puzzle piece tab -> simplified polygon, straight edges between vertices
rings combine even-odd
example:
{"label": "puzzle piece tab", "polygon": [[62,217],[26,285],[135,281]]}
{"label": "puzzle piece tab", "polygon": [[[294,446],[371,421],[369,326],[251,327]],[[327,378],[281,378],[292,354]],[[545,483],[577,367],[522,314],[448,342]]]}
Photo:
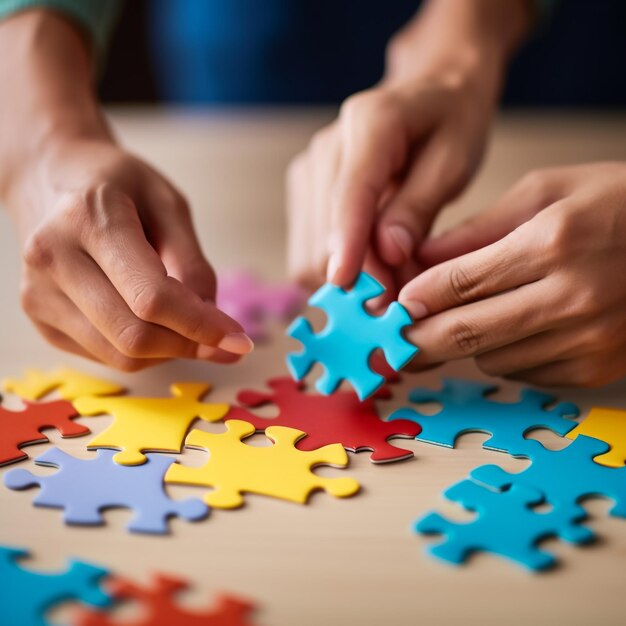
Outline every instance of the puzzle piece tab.
{"label": "puzzle piece tab", "polygon": [[[232,407],[226,419],[239,419],[252,424],[259,432],[272,425],[292,427],[305,432],[307,436],[297,442],[296,447],[301,450],[313,450],[328,444],[339,443],[346,449],[355,452],[366,450],[372,451],[371,462],[382,463],[400,460],[412,457],[414,452],[391,445],[388,440],[396,437],[413,438],[421,431],[419,424],[407,421],[388,422],[381,420],[376,409],[375,401],[371,398],[361,402],[353,391],[340,391],[328,396],[306,393],[304,384],[296,382],[287,377],[271,379],[268,383],[271,392],[244,391],[239,393],[238,400],[243,406],[252,408],[271,403],[279,407],[279,415],[275,418],[259,417],[245,408]],[[379,390],[375,397],[384,398],[390,397],[389,389],[385,387]]]}
{"label": "puzzle piece tab", "polygon": [[553,396],[530,389],[522,389],[520,401],[513,403],[501,402],[490,400],[487,395],[497,390],[495,385],[457,379],[444,379],[441,390],[432,390],[425,388],[416,388],[409,393],[409,401],[416,403],[436,402],[443,405],[442,411],[432,415],[423,414],[409,407],[399,409],[390,416],[389,421],[399,419],[415,421],[421,425],[423,431],[416,437],[420,441],[448,447],[454,447],[456,439],[463,434],[471,432],[483,432],[492,435],[483,445],[487,449],[507,451],[525,444],[524,434],[538,428],[550,429],[562,437],[577,425],[575,421],[565,418],[578,416],[578,408],[572,403],[561,403],[550,409],[544,408],[555,400]]}
{"label": "puzzle piece tab", "polygon": [[26,550],[0,545],[0,622],[7,626],[45,626],[49,624],[45,617],[45,613],[57,605],[69,601],[79,601],[97,607],[105,607],[111,604],[111,598],[99,587],[101,579],[108,574],[107,570],[81,561],[69,560],[66,571],[59,573],[38,572],[23,568],[20,561],[29,554]]}
{"label": "puzzle piece tab", "polygon": [[118,394],[123,392],[124,388],[115,383],[97,378],[68,368],[58,368],[50,372],[46,372],[36,369],[27,369],[23,378],[9,378],[3,381],[3,387],[5,391],[13,393],[24,399],[33,401],[39,399],[56,390],[61,398],[71,401],[83,395],[98,396],[105,396]]}
{"label": "puzzle piece tab", "polygon": [[297,318],[288,329],[288,334],[301,342],[304,348],[301,352],[288,354],[287,364],[292,375],[297,381],[303,379],[318,361],[324,366],[324,372],[316,384],[317,390],[326,395],[333,393],[344,379],[352,384],[361,400],[367,398],[384,383],[384,378],[371,369],[370,358],[375,350],[382,349],[388,363],[397,372],[418,352],[418,348],[403,338],[402,330],[412,322],[410,316],[404,307],[397,302],[393,302],[382,316],[373,316],[366,311],[365,305],[367,301],[384,293],[382,285],[366,273],[361,273],[352,289],[348,291],[328,283],[319,289],[309,300],[310,305],[323,309],[328,319],[326,326],[321,332],[315,334],[309,321],[302,317]]}
{"label": "puzzle piece tab", "polygon": [[4,475],[4,484],[11,489],[23,489],[40,485],[41,490],[32,502],[39,506],[65,509],[64,520],[67,524],[88,525],[101,525],[103,521],[102,511],[109,508],[130,508],[136,513],[126,528],[132,532],[163,534],[168,533],[168,519],[176,515],[191,522],[207,517],[208,509],[203,502],[195,498],[179,501],[171,499],[164,491],[163,477],[173,462],[172,457],[156,454],[148,454],[146,464],[130,467],[119,465],[113,462],[114,450],[99,450],[95,459],[85,460],[75,458],[56,448],[51,448],[35,459],[35,464],[60,468],[53,475],[39,476],[23,469],[12,469]]}
{"label": "puzzle piece tab", "polygon": [[211,388],[210,384],[200,383],[176,383],[171,386],[172,398],[140,398],[127,396],[117,397],[81,397],[73,403],[76,408],[82,415],[112,414],[115,419],[114,423],[88,443],[88,449],[105,448],[120,450],[114,457],[115,462],[125,465],[137,465],[145,462],[146,456],[143,451],[180,452],[182,448],[184,439],[193,421],[198,418],[211,422],[221,419],[227,412],[230,407],[226,404],[212,404],[200,402],[201,398],[207,394]]}
{"label": "puzzle piece tab", "polygon": [[604,408],[597,407],[592,409],[582,423],[567,434],[567,438],[574,439],[579,435],[586,435],[603,441],[611,446],[609,451],[594,458],[594,462],[610,467],[623,467],[626,463],[626,409]]}
{"label": "puzzle piece tab", "polygon": [[187,582],[171,575],[157,574],[149,586],[141,586],[127,580],[116,578],[108,582],[107,587],[117,601],[136,601],[140,604],[141,614],[137,618],[124,620],[114,619],[106,612],[82,611],[75,621],[75,626],[227,626],[252,626],[249,617],[255,606],[249,602],[230,595],[218,596],[215,608],[207,609],[200,611],[187,609],[176,603],[175,596],[190,587]]}
{"label": "puzzle piece tab", "polygon": [[465,479],[451,487],[443,494],[446,498],[461,505],[469,510],[477,513],[476,519],[463,523],[448,520],[437,513],[429,513],[415,524],[415,531],[424,534],[440,534],[445,536],[444,541],[429,548],[429,552],[434,556],[454,564],[461,564],[474,552],[488,552],[505,557],[532,570],[546,569],[555,563],[554,556],[538,549],[536,544],[544,538],[555,536],[572,543],[585,543],[593,540],[593,532],[577,523],[585,517],[585,510],[575,504],[558,507],[547,513],[533,511],[531,507],[543,501],[543,494],[538,490],[525,485],[514,484],[508,491],[494,491]]}
{"label": "puzzle piece tab", "polygon": [[26,407],[19,411],[13,411],[0,407],[0,466],[5,465],[28,458],[27,454],[20,449],[24,446],[32,444],[48,442],[48,437],[42,433],[42,429],[54,428],[64,437],[74,437],[90,433],[89,428],[71,421],[79,415],[72,404],[64,400],[50,402],[36,403],[25,401]]}
{"label": "puzzle piece tab", "polygon": [[316,475],[311,469],[318,465],[330,465],[336,467],[345,467],[348,463],[347,455],[341,444],[334,444],[310,451],[302,451],[295,448],[295,443],[304,437],[305,433],[294,429],[278,426],[271,426],[266,429],[266,435],[275,444],[268,447],[249,446],[241,440],[255,433],[255,426],[239,420],[227,420],[226,424],[227,432],[215,434],[193,429],[186,439],[186,446],[207,450],[210,458],[200,467],[183,466],[177,463],[171,466],[166,475],[166,482],[201,486],[213,488],[205,496],[205,503],[217,508],[236,508],[244,504],[243,493],[253,493],[305,504],[311,492],[322,489],[337,497],[345,497],[355,494],[359,489],[359,484],[351,478],[327,478]]}
{"label": "puzzle piece tab", "polygon": [[232,271],[219,276],[217,298],[217,306],[242,325],[246,333],[255,341],[261,341],[267,337],[266,325],[273,319],[287,321],[301,309],[306,299],[304,291],[294,284],[280,285],[270,285],[261,280],[251,273],[246,271]]}
{"label": "puzzle piece tab", "polygon": [[593,461],[594,458],[608,451],[609,447],[606,443],[580,434],[570,445],[563,449],[555,451],[547,449],[536,440],[527,440],[526,444],[508,451],[511,455],[531,459],[531,466],[518,473],[509,473],[496,465],[487,465],[476,468],[469,474],[472,480],[495,489],[501,489],[511,485],[523,485],[540,490],[551,505],[562,507],[567,507],[575,504],[586,497],[601,496],[612,499],[615,503],[610,513],[617,517],[626,517],[626,467],[614,468],[600,465]]}

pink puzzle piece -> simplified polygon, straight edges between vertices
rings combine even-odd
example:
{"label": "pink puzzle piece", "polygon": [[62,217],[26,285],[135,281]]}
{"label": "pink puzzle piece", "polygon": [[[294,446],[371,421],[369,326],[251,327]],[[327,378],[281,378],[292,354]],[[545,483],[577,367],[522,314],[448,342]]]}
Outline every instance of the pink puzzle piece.
{"label": "pink puzzle piece", "polygon": [[249,272],[244,270],[225,272],[220,277],[218,284],[217,304],[219,308],[239,322],[250,337],[254,340],[262,340],[266,338],[266,323],[273,319],[277,319],[287,321],[300,310],[306,300],[306,295],[303,290],[294,284],[274,285],[266,283]]}

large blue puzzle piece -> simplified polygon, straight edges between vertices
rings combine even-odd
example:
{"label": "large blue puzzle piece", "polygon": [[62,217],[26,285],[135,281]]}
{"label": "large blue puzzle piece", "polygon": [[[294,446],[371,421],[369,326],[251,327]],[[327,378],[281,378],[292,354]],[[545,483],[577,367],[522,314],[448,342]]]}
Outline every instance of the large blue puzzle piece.
{"label": "large blue puzzle piece", "polygon": [[136,466],[124,466],[115,463],[112,458],[116,451],[102,449],[97,452],[97,458],[88,460],[77,459],[56,448],[51,448],[35,459],[35,464],[60,468],[55,474],[48,476],[37,476],[24,469],[14,469],[4,475],[5,485],[12,489],[22,489],[37,485],[41,487],[41,492],[34,498],[34,505],[65,509],[64,520],[67,524],[98,525],[103,523],[102,510],[119,507],[132,509],[135,514],[126,528],[133,532],[164,534],[168,531],[168,518],[178,516],[190,521],[205,518],[209,509],[201,500],[193,498],[180,501],[173,500],[165,493],[163,477],[174,459],[158,454],[146,454],[148,460],[145,464]]}
{"label": "large blue puzzle piece", "polygon": [[526,445],[508,450],[512,455],[531,458],[532,462],[528,468],[516,474],[507,472],[495,465],[487,465],[476,468],[469,474],[472,480],[490,487],[500,489],[512,485],[525,485],[541,490],[548,502],[555,506],[568,506],[574,504],[587,497],[600,496],[611,498],[615,503],[610,514],[617,517],[626,517],[626,467],[614,468],[597,464],[592,458],[609,450],[609,445],[599,440],[580,435],[565,448],[557,451],[548,450],[537,441],[529,440]]}
{"label": "large blue puzzle piece", "polygon": [[45,626],[49,625],[44,616],[47,611],[59,603],[73,600],[82,602],[95,607],[105,607],[111,604],[111,598],[99,588],[99,581],[108,574],[107,570],[80,561],[70,560],[67,569],[61,573],[42,573],[25,569],[17,561],[29,555],[26,550],[0,545],[0,623],[9,626]]}
{"label": "large blue puzzle piece", "polygon": [[492,436],[482,445],[489,450],[508,451],[513,447],[520,449],[525,443],[524,434],[536,428],[547,428],[562,436],[574,428],[578,424],[564,416],[576,417],[579,413],[578,407],[571,403],[560,403],[549,410],[544,407],[555,401],[553,396],[530,389],[522,389],[520,401],[514,403],[494,401],[485,396],[499,389],[495,385],[456,379],[444,379],[441,390],[417,388],[409,392],[409,400],[416,403],[438,402],[443,405],[442,410],[434,415],[426,415],[408,407],[399,409],[390,416],[389,420],[406,419],[419,423],[423,431],[415,438],[422,441],[452,448],[458,437],[467,432],[485,432]]}
{"label": "large blue puzzle piece", "polygon": [[372,370],[369,364],[370,357],[375,350],[382,349],[389,365],[397,372],[418,352],[418,348],[406,340],[401,330],[412,322],[410,316],[404,307],[397,302],[393,302],[382,316],[372,316],[363,308],[367,301],[384,293],[382,285],[366,273],[361,273],[352,289],[348,291],[331,284],[325,284],[309,300],[309,304],[323,309],[328,317],[326,328],[315,334],[309,321],[302,317],[296,318],[286,333],[303,343],[303,352],[288,354],[287,364],[294,378],[299,381],[306,376],[316,362],[324,365],[324,372],[315,385],[324,396],[334,392],[343,379],[352,384],[361,400],[371,396],[384,382],[384,378]]}
{"label": "large blue puzzle piece", "polygon": [[584,526],[576,524],[585,517],[585,509],[575,504],[556,508],[546,513],[533,511],[532,506],[542,502],[543,494],[539,490],[523,485],[515,485],[507,491],[494,491],[468,480],[464,480],[452,486],[444,493],[445,497],[478,514],[476,519],[466,523],[453,522],[436,513],[429,513],[415,524],[415,531],[424,534],[445,534],[445,541],[429,547],[429,552],[434,556],[454,564],[462,564],[472,553],[481,551],[500,555],[532,570],[546,569],[555,563],[554,556],[538,549],[537,543],[544,538],[556,536],[570,543],[586,543],[593,539],[593,533]]}

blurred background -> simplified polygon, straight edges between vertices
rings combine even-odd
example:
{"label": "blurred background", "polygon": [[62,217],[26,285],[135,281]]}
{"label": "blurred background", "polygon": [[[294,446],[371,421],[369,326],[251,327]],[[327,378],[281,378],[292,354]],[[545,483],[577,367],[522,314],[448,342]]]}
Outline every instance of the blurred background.
{"label": "blurred background", "polygon": [[[374,84],[382,74],[386,41],[412,16],[421,3],[417,0],[218,0],[128,0],[122,3],[122,10],[108,50],[100,90],[104,102],[166,103],[211,105],[308,104],[337,104],[351,94]],[[531,39],[518,53],[509,72],[503,99],[504,106],[595,108],[616,108],[626,106],[626,81],[623,70],[626,59],[626,0],[561,0],[541,21]]]}

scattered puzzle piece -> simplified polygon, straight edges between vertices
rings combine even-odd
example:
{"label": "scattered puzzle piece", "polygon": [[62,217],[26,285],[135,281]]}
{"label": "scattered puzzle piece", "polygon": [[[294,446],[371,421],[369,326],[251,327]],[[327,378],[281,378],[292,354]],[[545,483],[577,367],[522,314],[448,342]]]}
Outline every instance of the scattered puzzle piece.
{"label": "scattered puzzle piece", "polygon": [[242,440],[255,432],[255,426],[239,420],[228,420],[226,424],[227,432],[217,434],[194,430],[187,436],[186,446],[208,450],[209,458],[203,466],[197,467],[184,466],[177,463],[171,466],[166,475],[166,482],[210,487],[214,489],[205,495],[205,503],[218,508],[235,508],[244,504],[243,493],[254,493],[304,504],[313,491],[322,489],[337,497],[346,497],[358,492],[359,484],[351,478],[326,478],[316,475],[311,469],[318,465],[330,465],[344,468],[348,463],[347,454],[340,444],[328,445],[314,451],[302,451],[295,448],[296,442],[306,435],[302,431],[274,425],[266,429],[266,435],[274,442],[274,446],[260,447],[245,444]]}
{"label": "scattered puzzle piece", "polygon": [[416,403],[438,402],[443,405],[442,410],[434,415],[423,414],[411,408],[402,408],[392,414],[388,420],[402,419],[415,421],[421,425],[422,431],[416,438],[421,441],[447,447],[454,447],[456,439],[463,434],[471,432],[485,432],[492,436],[482,445],[488,449],[508,452],[512,447],[519,448],[526,440],[524,434],[538,428],[548,428],[560,435],[564,435],[576,426],[576,422],[565,418],[578,416],[578,409],[573,403],[560,403],[551,409],[544,408],[555,400],[553,396],[533,390],[522,388],[520,401],[512,403],[489,400],[488,395],[498,389],[495,385],[457,379],[444,379],[441,390],[418,388],[409,392],[409,400]]}
{"label": "scattered puzzle piece", "polygon": [[151,585],[143,587],[123,579],[113,579],[106,584],[115,599],[121,601],[129,600],[138,602],[141,607],[141,615],[134,619],[121,620],[113,618],[105,612],[83,611],[75,622],[75,626],[237,626],[253,626],[248,618],[254,607],[250,602],[228,595],[218,596],[215,608],[193,611],[180,606],[175,601],[175,595],[189,588],[186,581],[170,575],[157,574],[153,578]]}
{"label": "scattered puzzle piece", "polygon": [[67,368],[59,368],[48,373],[37,369],[27,369],[23,378],[10,378],[3,381],[3,387],[5,391],[14,393],[24,399],[35,401],[56,390],[61,398],[71,401],[83,395],[102,396],[115,395],[123,392],[124,388],[114,383],[104,380]]}
{"label": "scattered puzzle piece", "polygon": [[72,404],[64,400],[40,403],[25,402],[25,409],[18,411],[13,411],[0,407],[0,466],[5,465],[28,458],[27,454],[19,448],[32,444],[48,442],[48,437],[40,431],[47,428],[54,428],[64,437],[74,437],[90,433],[89,428],[71,421],[79,415]]}
{"label": "scattered puzzle piece", "polygon": [[476,519],[463,523],[448,520],[437,513],[429,513],[415,524],[416,533],[445,535],[445,541],[429,547],[429,552],[434,556],[454,564],[462,564],[472,553],[480,551],[493,553],[510,559],[532,570],[541,570],[552,566],[555,561],[554,556],[538,549],[536,544],[544,538],[555,536],[572,543],[585,543],[593,540],[593,532],[577,523],[585,517],[585,510],[575,504],[570,504],[545,513],[534,512],[531,507],[543,501],[543,494],[538,490],[525,485],[514,484],[508,491],[494,491],[465,479],[451,487],[443,494],[446,498],[461,505],[469,510],[477,513]]}
{"label": "scattered puzzle piece", "polygon": [[324,366],[324,373],[316,383],[317,390],[326,395],[333,393],[344,379],[352,384],[361,400],[367,398],[385,382],[383,376],[374,372],[369,363],[372,353],[377,349],[381,348],[389,365],[396,371],[400,369],[418,352],[418,348],[406,340],[402,334],[403,328],[411,323],[411,318],[405,308],[397,302],[392,302],[383,316],[373,316],[363,307],[367,301],[384,293],[382,285],[366,273],[361,273],[352,289],[348,291],[328,283],[319,289],[309,300],[309,304],[324,309],[328,319],[326,326],[320,333],[314,333],[309,321],[302,317],[297,318],[288,329],[288,334],[301,342],[305,348],[299,353],[290,353],[287,358],[288,367],[296,380],[303,379],[317,361]]}
{"label": "scattered puzzle piece", "polygon": [[44,476],[35,475],[25,469],[12,469],[4,475],[4,484],[11,489],[23,489],[40,485],[41,490],[32,502],[39,506],[65,509],[64,520],[67,524],[98,525],[103,523],[102,511],[109,508],[130,508],[136,513],[126,528],[132,532],[163,534],[168,532],[168,518],[178,516],[192,522],[206,517],[208,509],[204,503],[195,498],[179,501],[173,500],[165,493],[163,481],[164,475],[174,460],[170,457],[157,454],[148,454],[146,464],[130,467],[115,464],[112,459],[114,452],[110,450],[99,450],[95,459],[85,460],[75,458],[56,448],[51,448],[35,459],[35,464],[60,468],[55,474]]}
{"label": "scattered puzzle piece", "polygon": [[81,397],[73,404],[82,415],[112,414],[115,419],[114,423],[88,443],[88,449],[111,448],[122,451],[113,456],[115,462],[125,465],[137,465],[145,462],[146,456],[142,451],[181,452],[185,436],[194,420],[198,418],[211,422],[221,419],[227,412],[230,407],[226,404],[212,404],[200,402],[201,398],[207,394],[211,388],[210,384],[200,383],[176,383],[171,386],[172,398],[140,398],[127,396],[119,397]]}
{"label": "scattered puzzle piece", "polygon": [[[306,393],[304,385],[286,377],[272,379],[268,382],[271,392],[242,391],[238,396],[238,401],[246,407],[258,407],[271,402],[279,407],[279,415],[275,418],[260,417],[241,407],[232,407],[226,419],[238,419],[249,422],[260,432],[270,425],[287,426],[306,432],[307,436],[297,442],[297,449],[310,451],[328,444],[339,443],[352,452],[372,450],[371,462],[382,463],[400,460],[412,457],[414,452],[393,446],[388,440],[396,437],[414,438],[421,430],[418,424],[408,421],[386,422],[380,419],[373,398],[361,402],[353,391],[340,391],[328,396]],[[391,397],[388,388],[380,388],[375,397],[384,398]]]}
{"label": "scattered puzzle piece", "polygon": [[567,438],[574,439],[579,435],[586,435],[603,441],[611,446],[609,451],[593,458],[595,462],[609,467],[623,467],[626,463],[626,410],[598,407],[591,410],[583,422],[567,434]]}
{"label": "scattered puzzle piece", "polygon": [[222,310],[241,324],[246,332],[253,340],[258,341],[265,339],[267,334],[266,329],[267,322],[273,318],[287,321],[301,309],[306,299],[303,290],[295,285],[270,285],[264,282],[249,272],[243,271],[233,271],[220,276],[218,283],[217,306]]}
{"label": "scattered puzzle piece", "polygon": [[18,561],[29,555],[26,550],[0,545],[0,622],[7,626],[47,626],[48,622],[45,618],[45,613],[56,605],[73,600],[99,607],[107,607],[111,602],[110,597],[98,587],[101,579],[109,573],[102,568],[79,561],[69,560],[67,569],[61,573],[44,573],[24,569]]}
{"label": "scattered puzzle piece", "polygon": [[524,485],[541,490],[548,502],[555,506],[566,507],[577,503],[584,498],[592,496],[601,496],[611,498],[615,503],[610,514],[619,517],[626,517],[626,467],[614,468],[603,466],[594,462],[593,458],[606,452],[609,447],[606,443],[580,434],[570,445],[563,449],[555,451],[546,449],[542,444],[534,440],[527,440],[527,445],[509,451],[512,455],[532,459],[531,466],[518,473],[509,473],[496,465],[487,465],[476,468],[469,474],[472,480],[495,489],[501,489],[511,485]]}

